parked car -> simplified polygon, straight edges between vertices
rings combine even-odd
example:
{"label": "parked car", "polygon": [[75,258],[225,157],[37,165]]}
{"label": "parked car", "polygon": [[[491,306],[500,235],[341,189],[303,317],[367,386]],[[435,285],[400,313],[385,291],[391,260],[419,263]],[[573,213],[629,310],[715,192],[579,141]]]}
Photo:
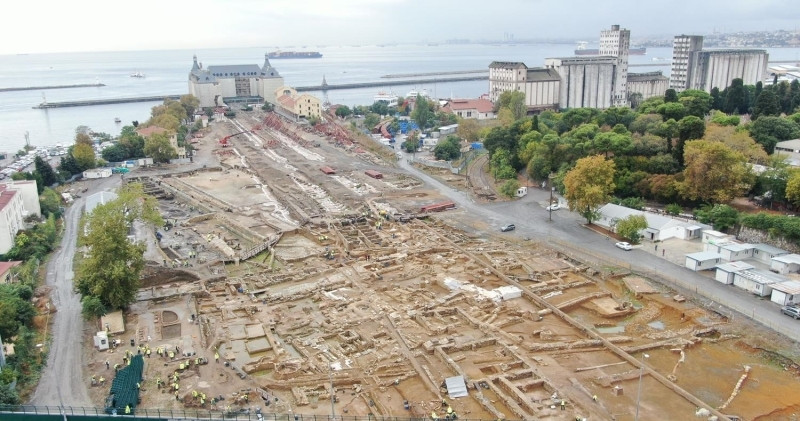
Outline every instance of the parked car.
{"label": "parked car", "polygon": [[624,250],[629,251],[633,248],[631,244],[627,242],[618,242],[614,244],[617,247]]}
{"label": "parked car", "polygon": [[552,204],[545,209],[548,211],[556,211],[560,209],[561,209],[561,205],[557,203],[556,204]]}
{"label": "parked car", "polygon": [[792,306],[785,306],[781,308],[781,312],[784,314],[794,318],[795,320],[800,319],[800,308]]}
{"label": "parked car", "polygon": [[508,224],[506,225],[502,226],[500,230],[503,232],[511,231],[515,230],[515,225],[513,224]]}

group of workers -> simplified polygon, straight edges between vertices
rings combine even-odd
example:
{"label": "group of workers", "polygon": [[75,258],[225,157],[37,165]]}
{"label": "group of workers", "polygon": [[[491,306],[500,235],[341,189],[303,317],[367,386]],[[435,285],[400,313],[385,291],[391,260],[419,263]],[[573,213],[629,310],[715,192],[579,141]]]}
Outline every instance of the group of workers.
{"label": "group of workers", "polygon": [[[443,398],[441,408],[444,409],[446,408],[446,412],[444,418],[446,420],[456,420],[458,417],[456,413],[453,409]],[[431,420],[439,420],[440,418],[436,411],[431,411]]]}

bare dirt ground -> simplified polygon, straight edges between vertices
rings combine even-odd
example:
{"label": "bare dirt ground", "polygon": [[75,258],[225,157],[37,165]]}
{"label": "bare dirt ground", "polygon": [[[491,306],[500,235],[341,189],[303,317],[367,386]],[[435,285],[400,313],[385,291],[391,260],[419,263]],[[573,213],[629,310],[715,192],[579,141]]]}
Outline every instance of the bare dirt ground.
{"label": "bare dirt ground", "polygon": [[[264,113],[242,114],[235,122],[217,121],[199,146],[209,165],[181,175],[146,174],[141,180],[160,198],[160,208],[173,227],[163,235],[149,254],[150,267],[137,303],[126,313],[124,346],[108,352],[92,351],[89,371],[111,376],[125,349],[138,352],[128,341],[180,351],[172,358],[147,357],[140,408],[231,410],[256,407],[282,414],[405,417],[446,417],[448,404],[461,419],[518,419],[573,420],[577,418],[631,420],[636,409],[640,373],[642,377],[641,419],[692,419],[699,406],[751,420],[791,419],[800,411],[796,344],[710,309],[691,299],[675,301],[675,293],[647,279],[603,272],[532,241],[517,241],[470,234],[434,218],[414,219],[421,206],[443,201],[441,196],[372,152],[351,135],[325,135],[284,122],[265,121]],[[447,218],[478,232],[487,228],[460,209]],[[450,398],[445,379],[464,378],[467,396]],[[216,140],[245,126],[254,132],[232,139],[233,147],[221,148]],[[177,372],[178,396],[154,383]],[[90,388],[91,399],[99,407],[108,393],[108,386]],[[204,405],[192,395],[193,390],[208,395]],[[370,169],[382,172],[380,180],[364,174]],[[335,175],[320,172],[322,165],[334,168]],[[452,185],[461,188],[459,176],[452,176]],[[210,397],[225,397],[211,406]],[[193,364],[199,356],[209,364]]]}

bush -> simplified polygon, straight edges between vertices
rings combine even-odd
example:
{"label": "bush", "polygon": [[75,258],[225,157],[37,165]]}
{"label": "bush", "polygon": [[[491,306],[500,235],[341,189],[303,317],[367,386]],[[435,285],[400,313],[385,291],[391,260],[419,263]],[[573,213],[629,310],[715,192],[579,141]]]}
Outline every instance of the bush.
{"label": "bush", "polygon": [[517,191],[519,188],[519,183],[516,179],[512,179],[505,182],[499,189],[500,193],[507,197],[512,198],[516,196]]}
{"label": "bush", "polygon": [[750,214],[742,216],[740,222],[742,226],[760,230],[768,232],[772,236],[781,237],[794,242],[800,242],[800,218],[781,215],[772,215],[765,213],[759,213],[757,214]]}
{"label": "bush", "polygon": [[712,224],[715,230],[724,231],[735,226],[739,220],[739,212],[735,209],[728,205],[722,205],[718,204],[713,206],[705,206],[696,212],[696,216],[700,222]]}

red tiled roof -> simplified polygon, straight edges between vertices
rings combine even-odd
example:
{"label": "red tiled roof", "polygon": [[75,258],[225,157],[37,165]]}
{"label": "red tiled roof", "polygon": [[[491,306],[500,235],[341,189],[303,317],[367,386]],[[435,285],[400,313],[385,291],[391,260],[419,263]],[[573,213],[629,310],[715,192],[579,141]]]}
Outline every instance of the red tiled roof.
{"label": "red tiled roof", "polygon": [[450,101],[446,107],[453,111],[466,110],[476,110],[481,113],[489,113],[493,111],[493,103],[486,99],[456,99]]}
{"label": "red tiled roof", "polygon": [[19,261],[10,261],[8,262],[0,261],[0,277],[1,277],[7,273],[10,269],[21,264],[23,262]]}
{"label": "red tiled roof", "polygon": [[5,186],[0,192],[0,210],[4,209],[8,203],[10,203],[14,196],[17,192],[14,190],[5,190]]}
{"label": "red tiled roof", "polygon": [[282,95],[276,99],[284,108],[291,110],[293,110],[296,102],[294,98],[290,95]]}

